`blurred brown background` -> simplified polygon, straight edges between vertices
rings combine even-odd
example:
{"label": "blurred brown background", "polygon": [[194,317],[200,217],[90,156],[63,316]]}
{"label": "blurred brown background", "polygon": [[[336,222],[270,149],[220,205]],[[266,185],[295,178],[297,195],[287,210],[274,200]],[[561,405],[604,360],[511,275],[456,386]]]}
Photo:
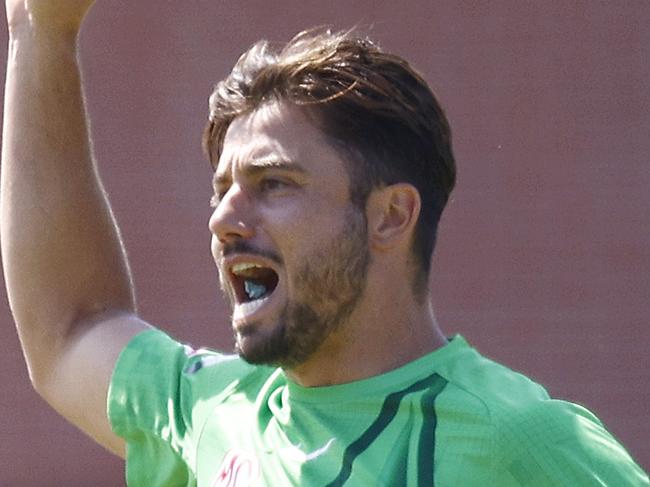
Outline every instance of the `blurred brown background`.
{"label": "blurred brown background", "polygon": [[[619,2],[524,2],[390,1],[202,0],[99,0],[83,31],[83,67],[96,152],[129,251],[143,316],[186,341],[230,350],[228,320],[209,253],[208,218],[211,174],[198,145],[206,114],[206,99],[214,82],[225,76],[241,51],[261,37],[282,42],[303,28],[325,24],[344,29],[353,25],[372,26],[372,34],[384,47],[402,54],[424,73],[445,105],[453,126],[460,182],[444,218],[435,260],[433,291],[438,317],[447,333],[461,332],[484,353],[543,382],[552,394],[592,408],[646,470],[650,468],[650,373],[648,358],[650,339],[650,3],[643,0]],[[0,338],[3,350],[0,360],[0,486],[122,486],[123,465],[50,411],[31,389],[4,294],[0,304]]]}

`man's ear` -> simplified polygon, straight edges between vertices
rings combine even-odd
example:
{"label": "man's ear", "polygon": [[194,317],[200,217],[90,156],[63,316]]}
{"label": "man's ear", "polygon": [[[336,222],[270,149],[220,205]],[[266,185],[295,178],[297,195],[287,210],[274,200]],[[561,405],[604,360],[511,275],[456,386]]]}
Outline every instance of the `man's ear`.
{"label": "man's ear", "polygon": [[406,183],[398,183],[373,190],[369,195],[366,207],[368,222],[368,235],[370,245],[383,251],[404,243],[410,245],[412,235],[420,213],[421,205],[421,199],[418,191],[413,185]]}

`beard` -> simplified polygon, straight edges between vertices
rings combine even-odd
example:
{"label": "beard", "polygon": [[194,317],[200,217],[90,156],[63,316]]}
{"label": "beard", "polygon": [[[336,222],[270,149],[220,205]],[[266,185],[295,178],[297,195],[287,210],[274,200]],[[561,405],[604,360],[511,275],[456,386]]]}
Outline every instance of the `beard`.
{"label": "beard", "polygon": [[364,212],[351,205],[345,216],[341,231],[332,237],[326,246],[304,258],[297,271],[293,282],[297,296],[287,301],[277,323],[267,331],[260,323],[251,322],[235,334],[236,352],[249,363],[293,368],[307,360],[335,330],[339,329],[356,307],[364,292],[370,256],[367,239],[367,224]]}

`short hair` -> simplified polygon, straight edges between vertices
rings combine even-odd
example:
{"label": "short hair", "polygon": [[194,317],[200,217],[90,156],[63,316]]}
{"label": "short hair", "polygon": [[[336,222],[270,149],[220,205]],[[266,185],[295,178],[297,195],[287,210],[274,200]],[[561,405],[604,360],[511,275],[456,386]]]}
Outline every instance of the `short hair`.
{"label": "short hair", "polygon": [[229,76],[217,84],[209,100],[209,120],[204,132],[203,147],[213,167],[217,165],[229,125],[237,117],[253,111],[267,101],[284,100],[305,108],[329,140],[346,155],[346,166],[350,179],[351,201],[364,209],[369,194],[375,188],[400,182],[410,183],[418,190],[422,203],[412,242],[412,250],[417,268],[414,283],[418,289],[426,288],[439,220],[455,183],[456,171],[451,144],[451,133],[448,121],[436,97],[424,79],[401,57],[385,52],[369,39],[352,31],[332,33],[328,30],[317,29],[300,33],[281,49],[273,50],[267,41],[259,41],[240,57]]}

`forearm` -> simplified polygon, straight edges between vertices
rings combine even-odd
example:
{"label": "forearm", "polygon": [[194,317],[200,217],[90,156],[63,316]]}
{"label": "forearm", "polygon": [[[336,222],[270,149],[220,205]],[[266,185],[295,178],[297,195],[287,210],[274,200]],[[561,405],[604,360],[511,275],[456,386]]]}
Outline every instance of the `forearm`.
{"label": "forearm", "polygon": [[2,151],[1,224],[3,262],[9,299],[33,379],[38,383],[48,371],[68,339],[79,331],[76,327],[88,322],[93,315],[111,310],[134,311],[134,301],[128,268],[118,232],[92,158],[78,66],[75,36],[53,31],[45,32],[27,28],[11,34],[8,59]]}

